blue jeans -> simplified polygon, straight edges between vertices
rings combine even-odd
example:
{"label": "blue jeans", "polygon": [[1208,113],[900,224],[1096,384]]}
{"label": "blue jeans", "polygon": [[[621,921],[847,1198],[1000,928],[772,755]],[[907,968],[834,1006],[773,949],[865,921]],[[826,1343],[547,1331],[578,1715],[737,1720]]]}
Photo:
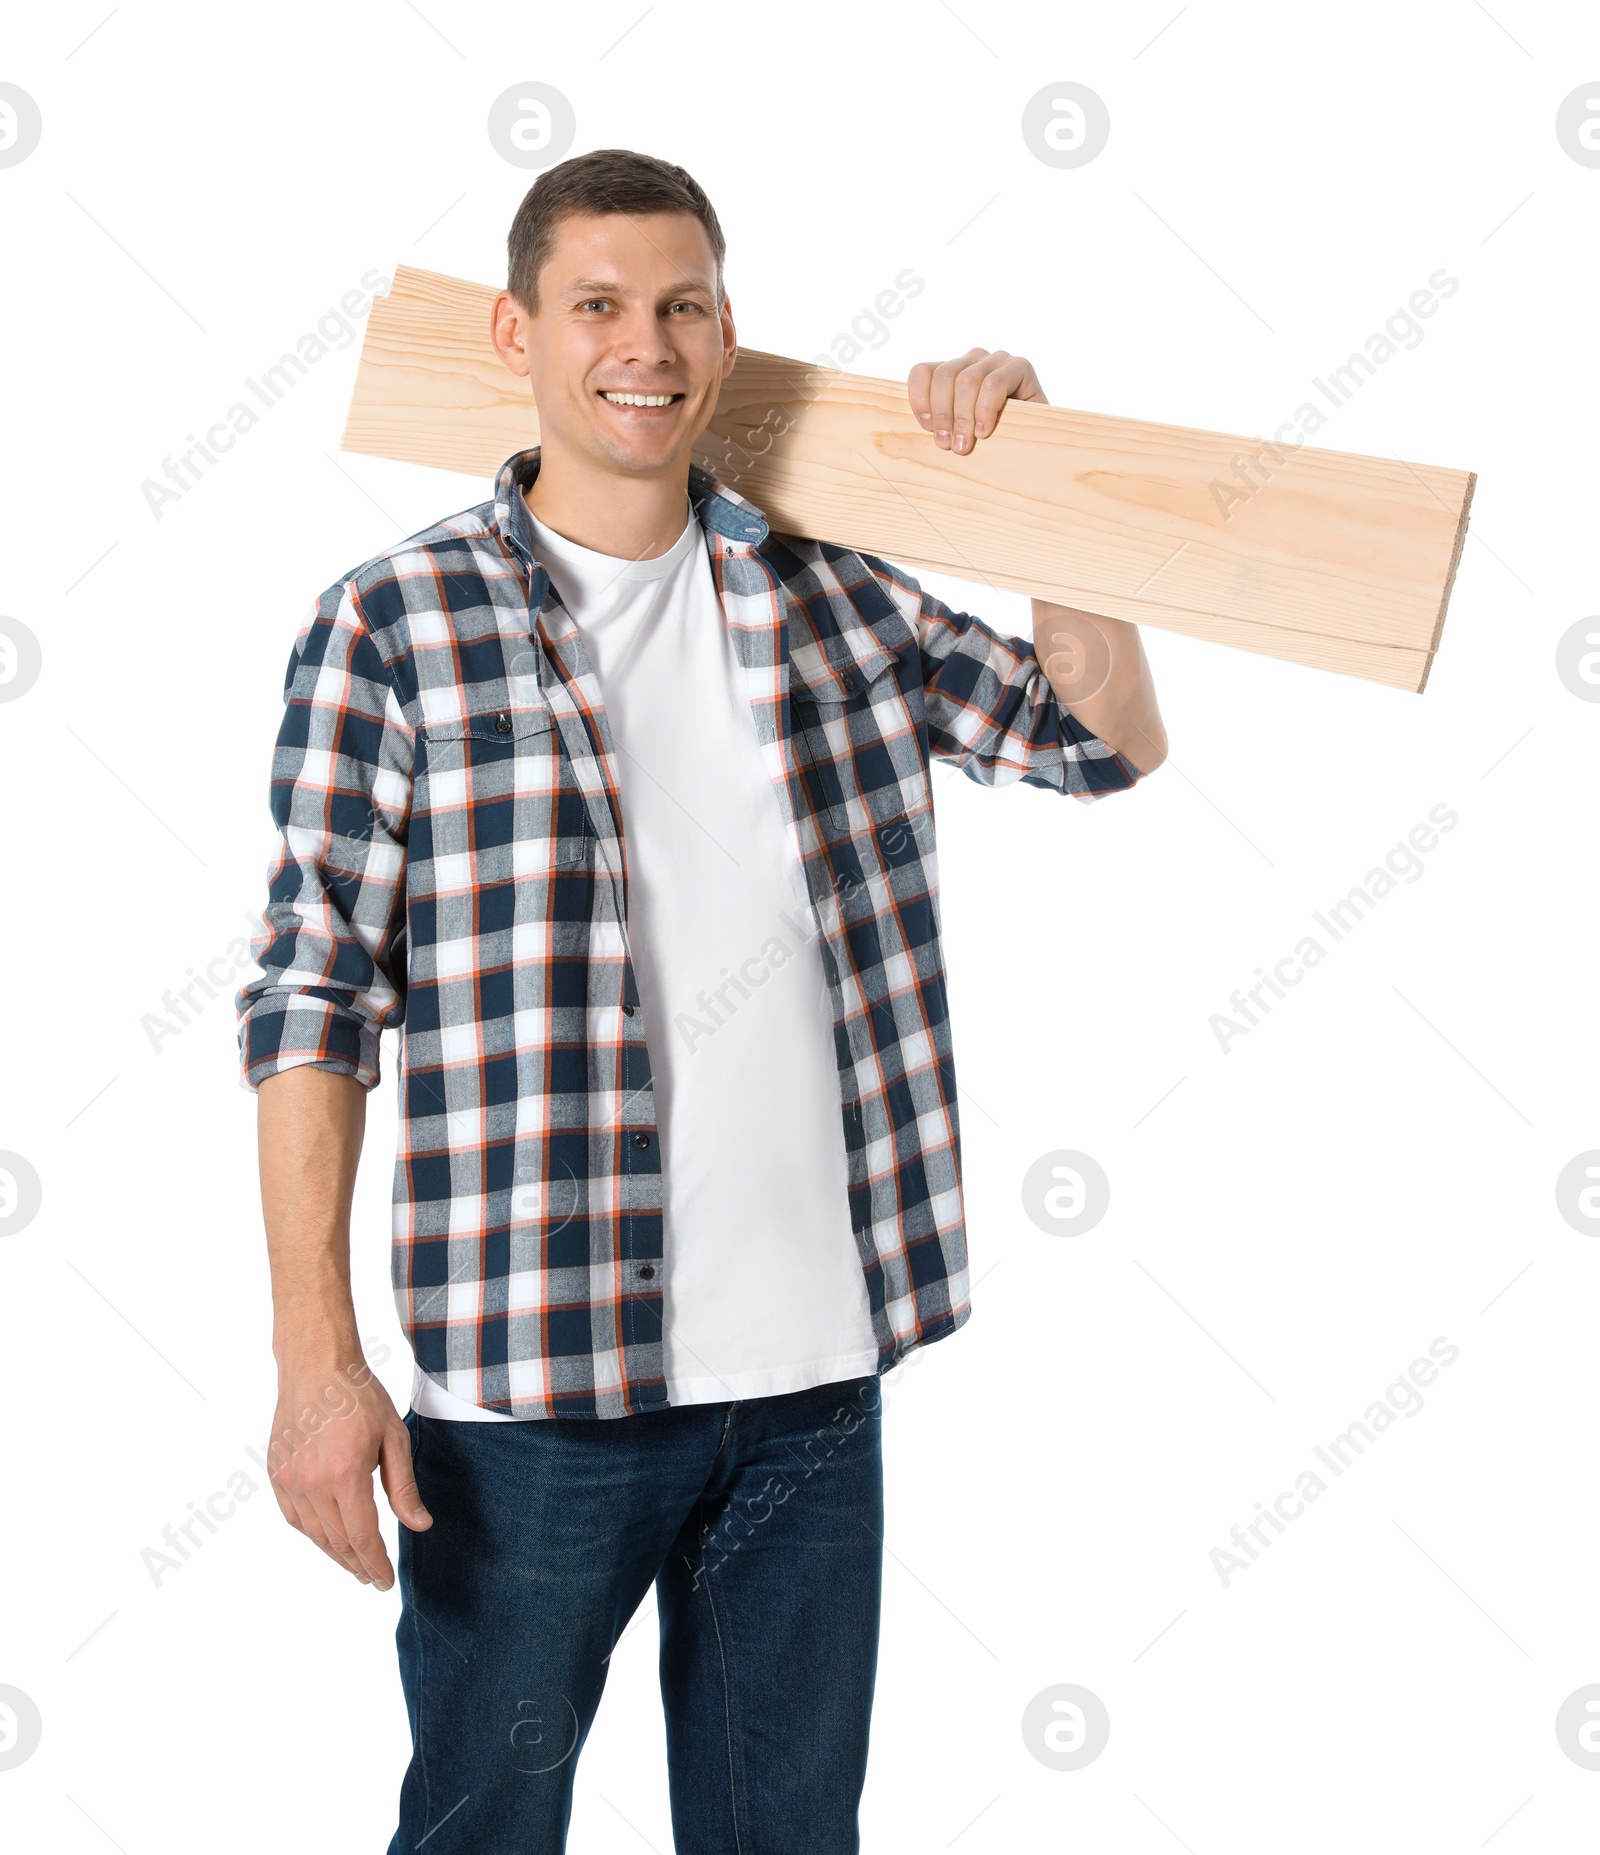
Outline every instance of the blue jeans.
{"label": "blue jeans", "polygon": [[672,1825],[677,1855],[856,1855],[879,1633],[883,1519],[880,1386],[871,1375],[804,1391],[599,1420],[543,1419],[504,1424],[444,1421],[408,1413],[415,1473],[433,1528],[399,1533],[399,1662],[414,1744],[389,1855],[557,1855],[565,1848],[575,1767],[603,1691],[610,1654],[652,1581],[656,1587]]}

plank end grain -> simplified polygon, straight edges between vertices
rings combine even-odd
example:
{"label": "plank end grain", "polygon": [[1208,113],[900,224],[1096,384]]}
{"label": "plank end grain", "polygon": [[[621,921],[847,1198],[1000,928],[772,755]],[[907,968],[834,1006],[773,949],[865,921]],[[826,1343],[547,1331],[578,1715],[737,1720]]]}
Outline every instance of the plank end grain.
{"label": "plank end grain", "polygon": [[1452,552],[1444,577],[1436,620],[1429,648],[1430,659],[1439,648],[1447,609],[1468,531],[1470,509],[1477,479],[1476,472],[1468,472],[1460,503],[1459,517]]}

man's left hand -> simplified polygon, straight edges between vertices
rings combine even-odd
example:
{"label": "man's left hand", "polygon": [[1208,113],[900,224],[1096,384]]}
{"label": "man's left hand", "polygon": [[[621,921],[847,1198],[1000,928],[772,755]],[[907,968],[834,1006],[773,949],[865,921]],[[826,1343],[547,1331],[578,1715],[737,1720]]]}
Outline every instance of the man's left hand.
{"label": "man's left hand", "polygon": [[1021,357],[974,347],[957,359],[940,363],[922,362],[912,366],[907,384],[911,409],[924,428],[932,432],[939,447],[969,455],[977,439],[993,434],[1007,399],[1048,403],[1031,363]]}
{"label": "man's left hand", "polygon": [[[1167,745],[1148,664],[1136,626],[1130,622],[1036,599],[1032,600],[1035,652],[1058,700],[1082,725],[1125,756],[1143,776],[1165,761]],[[1005,352],[973,348],[959,358],[941,363],[921,362],[912,367],[906,384],[912,412],[941,448],[969,456],[978,440],[993,434],[1008,399],[1048,404],[1031,362]]]}

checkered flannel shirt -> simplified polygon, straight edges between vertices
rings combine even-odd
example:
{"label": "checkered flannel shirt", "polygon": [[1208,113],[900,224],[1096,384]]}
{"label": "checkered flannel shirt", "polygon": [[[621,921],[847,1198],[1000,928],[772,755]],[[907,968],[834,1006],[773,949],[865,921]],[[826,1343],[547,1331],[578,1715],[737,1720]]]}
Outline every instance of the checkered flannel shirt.
{"label": "checkered flannel shirt", "polygon": [[[392,1281],[404,1329],[421,1369],[454,1396],[517,1417],[611,1418],[664,1407],[662,1150],[627,926],[627,871],[614,739],[582,637],[534,553],[524,490],[538,471],[538,449],[514,454],[499,471],[492,500],[442,521],[361,565],[317,598],[290,655],[270,803],[281,834],[255,957],[262,973],[237,994],[244,1085],[304,1063],[376,1084],[381,1030],[398,1032]],[[831,1002],[850,1208],[882,1373],[909,1350],[949,1335],[970,1317],[955,1079],[939,925],[930,754],[992,787],[1019,780],[1089,801],[1134,785],[1138,771],[1060,706],[1030,644],[947,607],[892,564],[833,544],[776,534],[753,504],[695,463],[688,484],[765,760],[806,886]]]}

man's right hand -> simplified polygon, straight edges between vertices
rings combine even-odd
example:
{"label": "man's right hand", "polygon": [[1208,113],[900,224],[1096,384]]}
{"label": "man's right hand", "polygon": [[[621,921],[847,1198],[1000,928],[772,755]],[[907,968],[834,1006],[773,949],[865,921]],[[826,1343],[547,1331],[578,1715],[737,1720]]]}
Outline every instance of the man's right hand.
{"label": "man's right hand", "polygon": [[273,1493],[286,1520],[365,1584],[387,1591],[395,1580],[380,1529],[371,1476],[378,1468],[391,1509],[402,1524],[417,1532],[433,1525],[413,1477],[410,1435],[384,1387],[373,1375],[358,1351],[351,1362],[286,1360],[280,1364],[279,1393],[268,1457]]}
{"label": "man's right hand", "polygon": [[364,1132],[366,1088],[352,1076],[304,1062],[268,1076],[257,1089],[262,1204],[272,1275],[274,1310],[273,1349],[279,1367],[279,1396],[267,1458],[275,1497],[286,1519],[360,1580],[387,1591],[395,1579],[378,1525],[371,1475],[379,1468],[391,1507],[402,1524],[416,1531],[432,1526],[412,1475],[410,1435],[361,1351],[350,1288],[349,1229],[352,1197]]}

